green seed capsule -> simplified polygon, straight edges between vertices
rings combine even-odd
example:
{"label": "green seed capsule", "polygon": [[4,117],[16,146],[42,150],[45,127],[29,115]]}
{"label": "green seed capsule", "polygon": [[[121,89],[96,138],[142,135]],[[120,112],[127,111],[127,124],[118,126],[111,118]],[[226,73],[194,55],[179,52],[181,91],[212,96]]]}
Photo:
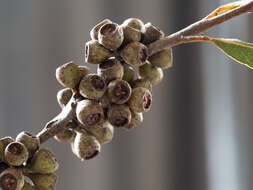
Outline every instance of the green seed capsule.
{"label": "green seed capsule", "polygon": [[131,97],[128,102],[130,109],[134,112],[140,113],[141,112],[146,112],[150,110],[152,102],[152,96],[149,90],[145,88],[141,87],[137,87],[132,90],[132,94]]}
{"label": "green seed capsule", "polygon": [[140,87],[147,88],[151,93],[152,91],[152,85],[150,81],[146,79],[138,79],[134,80],[131,84],[132,88],[135,88]]}
{"label": "green seed capsule", "polygon": [[79,93],[84,97],[90,99],[98,99],[102,97],[106,90],[106,85],[104,79],[100,76],[96,74],[88,74],[88,75],[84,77],[81,81],[79,85]]}
{"label": "green seed capsule", "polygon": [[57,99],[58,103],[62,109],[63,108],[67,105],[67,104],[71,98],[73,93],[72,94],[72,90],[69,88],[64,88],[66,89],[61,89],[63,90],[58,91],[57,95]]}
{"label": "green seed capsule", "polygon": [[96,25],[94,26],[90,32],[90,36],[92,40],[98,40],[98,33],[101,27],[105,24],[112,23],[109,19],[104,19],[104,20],[100,22]]}
{"label": "green seed capsule", "polygon": [[158,67],[162,69],[167,69],[172,67],[172,59],[173,61],[172,54],[172,50],[170,47],[169,49],[165,49],[153,55],[149,58],[150,63],[154,66]]}
{"label": "green seed capsule", "polygon": [[128,65],[124,65],[124,74],[122,79],[128,82],[129,83],[130,83],[134,80],[135,76],[135,72],[133,68],[132,67]]}
{"label": "green seed capsule", "polygon": [[58,169],[59,165],[55,157],[51,151],[47,149],[39,149],[34,155],[31,161],[31,163],[28,168],[33,172],[35,173],[46,174],[55,172]]}
{"label": "green seed capsule", "polygon": [[127,131],[131,130],[135,128],[143,122],[143,114],[141,113],[131,112],[131,120],[129,124],[123,128],[123,129]]}
{"label": "green seed capsule", "polygon": [[82,78],[89,74],[93,73],[92,72],[90,68],[86,66],[78,66],[81,77]]}
{"label": "green seed capsule", "polygon": [[21,190],[24,185],[24,176],[21,171],[17,170],[19,169],[12,168],[8,168],[0,174],[0,189],[3,190]]}
{"label": "green seed capsule", "polygon": [[139,74],[140,78],[146,79],[150,81],[152,85],[153,86],[158,85],[156,84],[160,83],[163,78],[163,73],[162,69],[152,65],[148,62],[146,64],[140,67],[139,68]]}
{"label": "green seed capsule", "polygon": [[117,58],[112,57],[100,64],[98,66],[97,72],[99,76],[100,76],[105,80],[106,84],[107,84],[113,80],[118,79],[122,79],[124,73],[124,69],[122,65],[119,60],[115,59]]}
{"label": "green seed capsule", "polygon": [[134,42],[127,44],[120,52],[120,54],[124,61],[128,64],[132,66],[136,66],[138,67],[144,64],[147,59],[148,55],[148,50],[146,46],[139,42]]}
{"label": "green seed capsule", "polygon": [[103,126],[98,125],[90,128],[89,131],[92,135],[94,135],[101,145],[102,144],[106,144],[110,142],[113,138],[114,133],[114,129],[112,125],[107,121],[106,122],[101,125]]}
{"label": "green seed capsule", "polygon": [[22,189],[23,190],[35,190],[35,187],[31,184],[25,181],[24,185]]}
{"label": "green seed capsule", "polygon": [[79,122],[83,124],[85,127],[89,127],[100,124],[103,122],[104,116],[102,105],[95,101],[89,100],[83,100],[77,103],[76,114]]}
{"label": "green seed capsule", "polygon": [[146,45],[147,45],[160,39],[164,37],[165,36],[163,32],[158,28],[153,25],[150,22],[145,24],[145,31],[142,36],[142,43]]}
{"label": "green seed capsule", "polygon": [[122,27],[124,35],[123,45],[125,45],[131,42],[139,42],[141,39],[141,31],[131,27],[129,26],[123,25],[120,27]]}
{"label": "green seed capsule", "polygon": [[99,64],[107,59],[111,56],[111,52],[105,48],[96,40],[92,40],[88,42],[87,42],[85,46],[85,61],[91,64]]}
{"label": "green seed capsule", "polygon": [[138,30],[142,32],[146,31],[145,30],[145,27],[143,22],[139,19],[135,18],[130,18],[126,20],[125,20],[122,25],[124,26],[128,26]]}
{"label": "green seed capsule", "polygon": [[39,149],[40,145],[40,141],[38,137],[34,136],[27,132],[23,131],[24,132],[19,133],[16,138],[16,141],[21,143],[24,144],[27,149],[29,153],[29,158],[33,156],[35,152]]}
{"label": "green seed capsule", "polygon": [[124,127],[128,125],[130,123],[131,119],[131,112],[128,106],[124,104],[120,104],[122,105],[113,105],[109,108],[108,113],[108,120],[112,126],[113,125],[115,127]]}
{"label": "green seed capsule", "polygon": [[5,138],[1,138],[0,141],[0,162],[3,161],[4,161],[4,153],[7,146],[9,144],[12,142],[14,142],[14,140],[10,137],[3,137]]}
{"label": "green seed capsule", "polygon": [[78,85],[81,78],[80,73],[78,67],[75,63],[71,61],[71,62],[65,64],[57,68],[56,73],[56,77],[59,83],[65,87],[71,88],[75,88]]}
{"label": "green seed capsule", "polygon": [[26,162],[29,156],[29,154],[27,149],[23,143],[17,142],[13,142],[9,144],[8,144],[5,150],[4,158],[6,162],[10,165],[15,166],[19,166]]}
{"label": "green seed capsule", "polygon": [[118,79],[109,83],[108,88],[108,92],[107,92],[109,100],[113,103],[118,104],[125,104],[123,103],[127,102],[131,95],[132,90],[131,87],[128,82],[127,82],[123,80]]}
{"label": "green seed capsule", "polygon": [[29,175],[30,180],[31,179],[35,186],[36,190],[54,190],[57,182],[57,176],[54,174],[31,174],[33,175]]}
{"label": "green seed capsule", "polygon": [[76,136],[75,132],[69,129],[65,129],[62,131],[56,135],[55,134],[55,139],[60,142],[70,142],[73,138],[74,140],[75,134]]}
{"label": "green seed capsule", "polygon": [[124,38],[123,31],[123,30],[118,24],[114,23],[106,23],[108,24],[104,24],[100,29],[98,35],[98,42],[106,48],[112,50],[114,50],[120,47],[122,43]]}
{"label": "green seed capsule", "polygon": [[81,133],[77,133],[76,137],[75,138],[73,146],[75,154],[82,160],[88,160],[93,158],[96,156],[100,153],[101,146],[98,140],[93,136],[85,132]]}

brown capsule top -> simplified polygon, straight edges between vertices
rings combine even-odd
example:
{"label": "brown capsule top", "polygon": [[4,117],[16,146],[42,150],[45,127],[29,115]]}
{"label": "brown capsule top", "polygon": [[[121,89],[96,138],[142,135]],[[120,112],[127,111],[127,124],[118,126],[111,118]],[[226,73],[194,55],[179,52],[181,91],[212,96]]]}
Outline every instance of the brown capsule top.
{"label": "brown capsule top", "polygon": [[88,74],[88,75],[84,77],[81,81],[79,85],[79,93],[84,97],[90,99],[98,99],[102,97],[106,90],[106,85],[104,79],[100,76],[96,74]]}
{"label": "brown capsule top", "polygon": [[77,133],[76,137],[75,138],[73,146],[75,154],[81,159],[84,160],[88,160],[93,158],[99,154],[101,149],[101,146],[97,139],[92,135],[91,135],[86,132],[81,132],[83,133]]}
{"label": "brown capsule top", "polygon": [[62,86],[70,88],[75,88],[78,84],[81,78],[78,67],[73,61],[70,62],[65,64],[61,66],[56,69],[56,77],[58,81]]}
{"label": "brown capsule top", "polygon": [[118,79],[122,79],[124,72],[123,66],[122,65],[119,60],[114,57],[108,59],[107,60],[100,64],[98,66],[97,72],[99,76],[100,76],[105,79],[106,84],[108,84],[113,80]]}
{"label": "brown capsule top", "polygon": [[87,42],[85,46],[85,61],[91,64],[99,64],[107,59],[111,56],[111,52],[100,44],[99,43],[97,40],[92,40],[88,42]]}
{"label": "brown capsule top", "polygon": [[133,89],[134,88],[140,87],[147,88],[151,93],[152,91],[152,86],[151,82],[147,79],[137,79],[133,81],[132,81],[131,85]]}
{"label": "brown capsule top", "polygon": [[139,42],[134,42],[127,44],[120,52],[120,54],[123,59],[126,63],[130,65],[139,67],[140,66],[144,64],[147,59],[148,55],[148,51],[147,47],[143,44]]}
{"label": "brown capsule top", "polygon": [[108,113],[108,121],[115,127],[123,127],[129,124],[131,119],[131,112],[128,106],[124,104],[120,104],[122,105],[113,105],[109,108]]}
{"label": "brown capsule top", "polygon": [[0,174],[0,189],[3,190],[21,190],[24,185],[24,176],[21,171],[18,170],[14,168],[8,168]]}
{"label": "brown capsule top", "polygon": [[153,25],[150,22],[145,24],[145,31],[142,36],[142,44],[143,42],[146,46],[147,45],[160,39],[164,37],[165,36],[163,32],[158,28]]}
{"label": "brown capsule top", "polygon": [[124,35],[124,38],[123,45],[125,45],[131,42],[139,42],[141,39],[141,31],[126,25],[122,25],[121,27],[122,27]]}
{"label": "brown capsule top", "polygon": [[139,71],[138,71],[140,78],[149,80],[151,82],[152,86],[154,86],[160,83],[163,78],[163,73],[162,69],[155,66],[154,66],[147,61],[143,66],[139,67]]}
{"label": "brown capsule top", "polygon": [[131,87],[128,82],[127,82],[123,80],[118,79],[109,83],[108,88],[108,97],[111,102],[117,104],[125,104],[123,103],[127,102],[131,95],[132,89],[131,91]]}
{"label": "brown capsule top", "polygon": [[29,158],[33,156],[36,151],[40,148],[40,141],[38,137],[34,136],[31,134],[25,131],[24,131],[20,133],[19,133],[16,138],[17,143],[18,142],[22,142],[20,143],[24,144],[27,149],[29,153]]}
{"label": "brown capsule top", "polygon": [[98,32],[101,27],[105,24],[111,23],[112,22],[108,19],[104,19],[104,20],[100,22],[96,25],[94,26],[90,32],[91,39],[94,40],[98,40]]}
{"label": "brown capsule top", "polygon": [[103,122],[104,116],[102,105],[95,101],[89,100],[83,100],[77,103],[76,114],[79,122],[83,124],[86,127],[90,127],[99,124]]}
{"label": "brown capsule top", "polygon": [[150,110],[152,102],[152,96],[149,90],[145,88],[141,87],[137,87],[132,90],[132,94],[128,102],[130,109],[134,112],[140,113],[142,112],[146,112]]}
{"label": "brown capsule top", "polygon": [[146,31],[145,30],[144,24],[140,19],[134,18],[130,18],[126,20],[125,20],[122,25],[124,26],[128,26],[138,30],[142,32]]}
{"label": "brown capsule top", "polygon": [[123,30],[118,24],[114,23],[106,23],[108,24],[104,24],[100,29],[98,35],[98,42],[104,46],[106,48],[112,50],[114,50],[120,47],[122,43],[124,38],[123,31]]}
{"label": "brown capsule top", "polygon": [[141,113],[131,112],[131,119],[130,123],[123,128],[123,129],[127,131],[131,130],[135,128],[143,122],[143,114]]}
{"label": "brown capsule top", "polygon": [[26,162],[29,156],[28,150],[27,149],[23,143],[17,142],[13,142],[9,144],[8,145],[5,150],[4,158],[6,162],[10,165],[15,166],[19,166]]}
{"label": "brown capsule top", "polygon": [[65,107],[71,98],[73,93],[72,94],[72,90],[69,88],[64,88],[66,89],[61,89],[63,90],[58,91],[57,95],[57,99],[58,103],[59,104],[61,108]]}
{"label": "brown capsule top", "polygon": [[170,48],[166,49],[165,49],[155,54],[150,57],[149,58],[150,63],[154,66],[158,67],[162,69],[166,69],[171,68],[173,64],[172,63],[173,58],[172,57],[172,49]]}

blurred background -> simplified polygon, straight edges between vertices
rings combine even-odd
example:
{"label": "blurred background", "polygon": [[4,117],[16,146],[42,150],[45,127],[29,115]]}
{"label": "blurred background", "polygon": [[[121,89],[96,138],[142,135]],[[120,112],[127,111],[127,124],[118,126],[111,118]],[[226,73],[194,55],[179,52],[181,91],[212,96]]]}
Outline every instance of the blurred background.
{"label": "blurred background", "polygon": [[[144,123],[138,129],[128,132],[116,130],[115,138],[113,142],[103,147],[100,156],[90,161],[82,162],[71,153],[69,144],[60,144],[52,139],[44,145],[52,148],[60,162],[59,177],[57,190],[78,190],[82,189],[95,190],[126,190],[130,189],[153,190],[253,190],[253,152],[251,148],[253,132],[253,105],[253,87],[251,83],[253,76],[253,71],[232,61],[209,44],[191,44],[174,48],[174,68],[166,70],[163,82],[153,89],[154,100],[152,110],[144,115]],[[44,125],[60,111],[56,101],[56,93],[61,88],[55,78],[55,70],[58,66],[71,60],[79,64],[84,64],[84,43],[89,40],[89,30],[102,19],[107,18],[121,24],[127,17],[136,17],[160,27],[166,34],[170,34],[198,20],[220,5],[229,2],[229,0],[196,0],[192,1],[178,0],[131,0],[125,1],[109,0],[105,1],[65,0],[43,0],[38,1],[26,0],[0,0],[0,136],[10,135],[14,137],[19,131],[26,130],[36,134]],[[245,15],[228,22],[208,33],[213,36],[236,38],[246,41],[253,41],[253,16]]]}

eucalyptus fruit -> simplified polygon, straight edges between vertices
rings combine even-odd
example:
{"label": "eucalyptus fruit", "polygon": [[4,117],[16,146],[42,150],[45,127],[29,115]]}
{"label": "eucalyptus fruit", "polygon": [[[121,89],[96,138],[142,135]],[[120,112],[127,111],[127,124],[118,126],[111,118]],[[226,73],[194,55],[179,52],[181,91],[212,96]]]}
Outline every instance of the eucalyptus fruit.
{"label": "eucalyptus fruit", "polygon": [[9,168],[5,170],[0,174],[0,189],[3,190],[21,190],[24,185],[24,177],[23,173],[19,170],[14,168]]}

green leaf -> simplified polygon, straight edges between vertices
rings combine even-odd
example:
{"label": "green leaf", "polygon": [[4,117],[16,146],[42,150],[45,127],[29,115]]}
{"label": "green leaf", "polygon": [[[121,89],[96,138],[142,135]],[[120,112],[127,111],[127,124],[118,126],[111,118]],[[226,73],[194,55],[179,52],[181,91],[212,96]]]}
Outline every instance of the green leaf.
{"label": "green leaf", "polygon": [[234,60],[252,69],[253,69],[253,44],[251,43],[243,42],[239,40],[235,39],[222,39],[212,38],[211,40],[215,46],[221,50],[221,51]]}

